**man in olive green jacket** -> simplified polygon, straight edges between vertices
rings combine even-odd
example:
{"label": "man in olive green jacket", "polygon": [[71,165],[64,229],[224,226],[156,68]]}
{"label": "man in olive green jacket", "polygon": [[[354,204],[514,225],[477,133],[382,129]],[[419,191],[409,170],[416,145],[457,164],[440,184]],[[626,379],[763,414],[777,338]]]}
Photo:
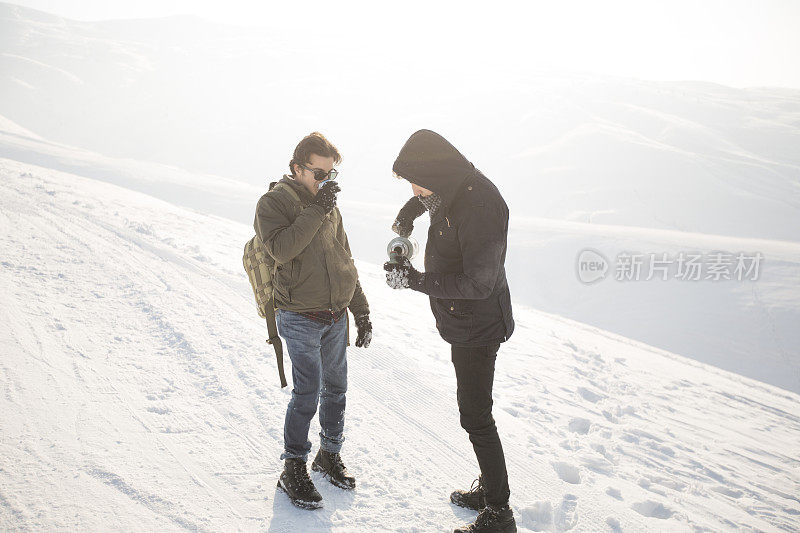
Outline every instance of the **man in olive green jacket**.
{"label": "man in olive green jacket", "polygon": [[335,207],[338,184],[333,180],[338,172],[332,167],[342,159],[335,147],[319,133],[312,133],[299,143],[290,162],[291,175],[286,176],[258,201],[254,225],[257,234],[277,265],[273,285],[279,333],[285,339],[292,364],[293,389],[284,424],[284,469],[278,484],[295,505],[304,508],[319,508],[322,499],[308,475],[306,463],[311,446],[308,436],[310,424],[319,403],[320,449],[312,465],[313,469],[322,472],[335,485],[345,489],[355,488],[355,480],[344,467],[340,454],[342,448],[347,384],[347,308],[353,313],[358,333],[356,347],[368,347],[372,336],[368,304],[360,284],[339,210]]}

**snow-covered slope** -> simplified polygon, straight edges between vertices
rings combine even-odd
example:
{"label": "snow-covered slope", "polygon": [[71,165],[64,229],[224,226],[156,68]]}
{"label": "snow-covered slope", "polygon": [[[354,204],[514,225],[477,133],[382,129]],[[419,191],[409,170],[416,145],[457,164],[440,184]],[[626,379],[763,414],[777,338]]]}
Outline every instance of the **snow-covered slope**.
{"label": "snow-covered slope", "polygon": [[[273,358],[240,265],[240,247],[251,234],[249,226],[190,211],[116,186],[0,158],[0,414],[0,530],[53,529],[340,531],[442,531],[472,516],[446,502],[450,489],[468,485],[478,472],[466,437],[458,425],[453,376],[446,345],[438,338],[423,296],[387,289],[378,265],[359,261],[363,285],[373,307],[376,338],[369,350],[351,349],[345,460],[360,481],[355,493],[344,493],[315,477],[327,504],[320,512],[301,512],[275,491],[287,390],[279,390]],[[516,305],[517,331],[498,356],[494,409],[510,464],[512,498],[521,531],[672,531],[736,529],[794,530],[800,513],[800,466],[797,437],[800,426],[800,397],[589,326]]]}
{"label": "snow-covered slope", "polygon": [[[529,217],[514,217],[510,230],[508,260],[516,295],[535,308],[596,326],[715,366],[800,393],[800,263],[800,243],[742,238],[635,227],[580,223]],[[714,255],[718,250],[734,257],[740,252],[749,257],[761,254],[758,279],[708,279]],[[610,270],[605,279],[590,285],[580,283],[576,274],[579,252],[587,248],[600,252],[608,261]],[[702,254],[704,264],[701,280],[683,280],[677,277],[677,259],[680,254]],[[621,266],[618,254],[640,254],[643,264],[639,280],[619,281],[614,266]],[[650,253],[658,259],[666,253],[669,262],[668,279],[663,280],[657,271],[648,282]]]}
{"label": "snow-covered slope", "polygon": [[[800,91],[788,89],[726,87],[712,83],[646,81],[515,65],[512,72],[501,61],[484,64],[467,83],[454,84],[453,72],[411,56],[369,63],[367,77],[362,50],[343,50],[337,38],[326,45],[327,54],[337,58],[335,75],[323,83],[315,72],[298,72],[297,65],[319,60],[313,49],[287,40],[283,29],[236,28],[192,17],[80,22],[0,2],[0,116],[0,156],[111,182],[181,205],[249,224],[255,199],[286,170],[287,157],[299,137],[315,129],[327,133],[343,151],[341,204],[347,208],[350,237],[364,261],[382,262],[392,217],[410,194],[407,185],[389,178],[391,163],[410,132],[425,126],[442,132],[498,185],[511,206],[511,245],[507,270],[517,302],[587,323],[800,393],[800,284],[800,151]],[[612,259],[620,250],[654,254],[692,251],[763,252],[765,259],[762,280],[757,283],[605,283],[586,288],[574,276],[575,259],[583,248],[597,249]],[[415,75],[397,76],[406,63]]]}
{"label": "snow-covered slope", "polygon": [[150,195],[189,208],[243,222],[252,217],[251,211],[264,189],[225,177],[192,173],[176,167],[144,161],[114,158],[87,150],[43,139],[25,130],[0,114],[0,157],[97,179]]}
{"label": "snow-covered slope", "polygon": [[[546,311],[583,322],[796,392],[800,392],[800,330],[796,326],[800,318],[800,245],[792,241],[774,241],[533,217],[512,209],[507,267],[515,301]],[[123,186],[194,210],[250,224],[256,200],[266,188],[253,186],[219,176],[198,175],[164,165],[112,158],[85,150],[28,136],[14,129],[4,131],[0,116],[0,157],[27,162]],[[603,252],[610,261],[621,251],[659,254],[698,251],[708,254],[715,250],[764,254],[759,281],[683,282],[677,280],[624,283],[608,280],[590,287],[579,283],[574,270],[579,252],[587,247]],[[343,179],[340,201],[345,214],[349,236],[362,260],[378,264],[384,260],[385,244],[393,235],[389,229],[397,210],[410,194],[408,185],[386,177],[386,203],[365,201],[360,189]],[[419,218],[415,235],[424,241],[426,217]]]}

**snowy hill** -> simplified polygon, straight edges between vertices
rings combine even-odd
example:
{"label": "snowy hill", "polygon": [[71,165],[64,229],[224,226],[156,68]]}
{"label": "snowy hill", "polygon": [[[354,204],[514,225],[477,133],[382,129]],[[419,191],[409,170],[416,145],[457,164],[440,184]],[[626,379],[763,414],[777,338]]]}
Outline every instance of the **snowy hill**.
{"label": "snowy hill", "polygon": [[[254,199],[286,170],[287,155],[301,136],[320,129],[333,138],[345,155],[341,177],[351,239],[365,261],[380,263],[389,237],[388,224],[409,194],[408,187],[389,178],[391,163],[408,134],[423,126],[443,133],[498,185],[511,206],[511,243],[508,270],[516,301],[585,323],[800,393],[800,287],[800,155],[800,90],[767,88],[740,89],[702,82],[656,82],[520,66],[510,72],[490,61],[469,83],[453,86],[451,72],[408,57],[417,76],[398,76],[398,58],[365,67],[360,50],[345,50],[336,38],[327,45],[337,58],[336,76],[327,84],[295,68],[314,54],[278,29],[238,28],[194,17],[80,22],[0,1],[0,156],[118,184],[176,204],[250,225]],[[574,275],[576,257],[587,247],[613,258],[622,251],[673,255],[683,251],[764,253],[763,278],[757,283],[604,282],[590,288],[579,284]]]}
{"label": "snowy hill", "polygon": [[[800,289],[800,243],[599,224],[589,224],[530,217],[514,217],[510,232],[509,259],[512,287],[523,301],[539,309],[608,330],[715,366],[800,393]],[[758,279],[707,279],[717,250],[734,257],[738,252],[748,256],[763,254]],[[609,261],[611,270],[603,280],[591,285],[579,283],[576,274],[578,252],[587,248],[599,251]],[[703,254],[703,276],[697,280],[677,279],[677,257],[693,254]],[[620,266],[619,254],[635,254],[644,259],[640,277],[630,281],[619,281],[613,265]],[[668,279],[664,280],[657,273],[648,281],[651,253],[658,259],[665,253],[669,261]]]}
{"label": "snowy hill", "polygon": [[[507,269],[515,301],[604,329],[796,392],[800,392],[800,309],[800,244],[795,241],[777,241],[534,217],[528,211],[511,211]],[[193,210],[251,224],[255,202],[267,185],[255,186],[217,176],[195,174],[166,165],[113,158],[31,136],[14,123],[0,116],[0,156],[93,178],[129,188]],[[675,254],[688,251],[760,252],[765,256],[758,281],[685,282],[657,279],[624,284],[610,279],[589,287],[580,283],[574,274],[577,255],[584,248],[599,250],[612,260],[620,251]],[[395,214],[410,194],[408,185],[386,177],[386,196],[381,202],[365,201],[362,190],[343,178],[340,197],[351,242],[362,260],[379,264],[384,261],[385,245],[393,235],[389,229]],[[414,235],[424,240],[426,217],[419,219]]]}
{"label": "snowy hill", "polygon": [[[800,393],[800,244],[800,127],[800,90],[769,88],[732,88],[711,83],[648,81],[514,65],[512,71],[490,60],[470,82],[453,86],[453,72],[409,56],[365,65],[361,50],[344,49],[337,38],[325,45],[336,60],[336,75],[326,83],[295,68],[316,55],[281,29],[238,28],[194,17],[80,22],[0,1],[0,156],[118,184],[179,205],[250,225],[254,199],[286,170],[286,159],[298,138],[313,130],[325,131],[343,152],[341,204],[347,207],[350,236],[363,261],[381,263],[391,220],[409,194],[408,187],[389,178],[391,163],[408,135],[422,126],[442,132],[497,184],[511,206],[511,246],[507,270],[516,301],[610,331]],[[584,248],[596,249],[612,260],[618,253],[743,252],[764,254],[763,276],[758,283],[604,282],[588,288],[576,281],[575,260]],[[416,76],[397,76],[406,61]]]}
{"label": "snowy hill", "polygon": [[[469,444],[458,424],[453,373],[446,345],[438,338],[424,296],[387,289],[378,265],[359,261],[362,282],[373,309],[376,338],[368,350],[351,349],[345,459],[360,483],[354,494],[318,482],[327,506],[318,512],[299,512],[275,489],[287,391],[279,389],[275,364],[240,264],[241,245],[253,234],[250,226],[192,211],[118,186],[0,158],[0,384],[0,529],[252,530],[285,531],[444,531],[472,515],[446,502],[452,488],[468,485],[477,473]],[[495,387],[495,412],[509,463],[512,498],[521,531],[609,531],[795,530],[800,512],[800,465],[797,437],[800,427],[800,396],[584,324],[516,305],[517,333],[500,350]]]}

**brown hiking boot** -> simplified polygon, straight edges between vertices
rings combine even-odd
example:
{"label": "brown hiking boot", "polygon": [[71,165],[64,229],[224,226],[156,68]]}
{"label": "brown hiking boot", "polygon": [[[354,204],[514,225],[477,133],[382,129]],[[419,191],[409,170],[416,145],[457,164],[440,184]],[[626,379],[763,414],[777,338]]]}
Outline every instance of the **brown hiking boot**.
{"label": "brown hiking boot", "polygon": [[351,490],[355,488],[356,484],[355,478],[349,474],[343,463],[339,453],[333,453],[320,449],[312,464],[312,470],[322,473],[333,485],[346,490]]}

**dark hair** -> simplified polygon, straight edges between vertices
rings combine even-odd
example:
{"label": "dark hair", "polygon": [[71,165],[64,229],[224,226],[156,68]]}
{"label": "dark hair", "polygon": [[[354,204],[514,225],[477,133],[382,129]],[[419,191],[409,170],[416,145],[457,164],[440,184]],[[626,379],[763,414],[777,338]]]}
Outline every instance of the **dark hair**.
{"label": "dark hair", "polygon": [[289,163],[291,175],[295,176],[294,167],[295,164],[309,165],[310,154],[315,154],[321,157],[332,157],[335,165],[341,163],[341,156],[336,148],[325,136],[318,132],[313,132],[305,137],[299,142],[294,151],[293,156]]}

